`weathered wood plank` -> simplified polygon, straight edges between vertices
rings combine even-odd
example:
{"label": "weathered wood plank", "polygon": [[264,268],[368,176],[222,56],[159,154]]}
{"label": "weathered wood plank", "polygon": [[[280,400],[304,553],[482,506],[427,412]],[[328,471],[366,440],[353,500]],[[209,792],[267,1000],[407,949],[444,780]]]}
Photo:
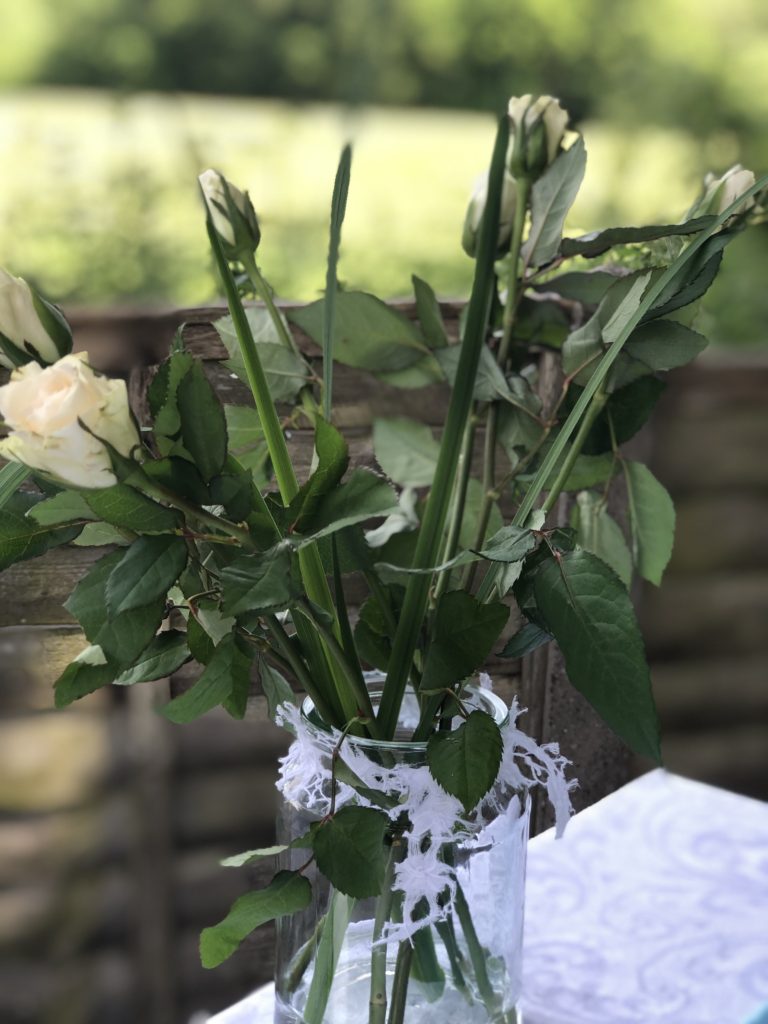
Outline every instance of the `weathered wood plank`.
{"label": "weathered wood plank", "polygon": [[754,655],[741,654],[729,657],[694,658],[688,657],[680,661],[653,663],[652,668],[654,690],[662,724],[662,735],[668,732],[695,733],[700,730],[728,729],[744,722],[764,722],[766,729],[766,747],[768,747],[768,653],[761,651]]}
{"label": "weathered wood plank", "polygon": [[40,557],[16,564],[0,574],[0,626],[55,624],[74,622],[73,618],[62,606],[78,582],[96,561],[107,553],[108,548],[80,548],[73,545],[54,549]]}

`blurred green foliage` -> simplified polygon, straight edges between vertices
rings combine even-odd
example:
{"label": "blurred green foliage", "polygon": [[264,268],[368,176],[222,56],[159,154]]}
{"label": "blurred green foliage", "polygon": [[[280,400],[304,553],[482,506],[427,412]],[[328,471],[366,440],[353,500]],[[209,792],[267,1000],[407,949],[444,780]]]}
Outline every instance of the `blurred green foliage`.
{"label": "blurred green foliage", "polygon": [[[486,161],[492,133],[488,117],[454,110],[497,111],[509,94],[540,90],[559,95],[584,130],[591,156],[585,189],[570,226],[574,230],[632,221],[676,218],[686,209],[705,170],[722,171],[738,159],[757,170],[768,168],[768,6],[761,0],[628,0],[259,0],[217,5],[193,0],[29,0],[0,8],[4,53],[0,81],[6,87],[58,85],[99,87],[91,92],[39,89],[0,98],[0,154],[2,166],[0,261],[38,280],[49,293],[65,300],[100,303],[142,300],[200,303],[213,289],[196,203],[195,175],[211,163],[250,189],[265,226],[264,268],[284,296],[311,297],[321,288],[328,200],[339,147],[351,134],[356,148],[343,271],[351,282],[387,295],[407,293],[411,270],[429,278],[443,294],[465,293],[472,270],[456,242],[470,185]],[[757,341],[768,311],[762,271],[768,252],[768,229],[736,244],[709,306],[717,311],[714,336],[730,340]],[[190,97],[193,92],[282,97],[290,104]],[[452,109],[403,112],[402,104]],[[163,99],[148,94],[153,90],[175,93]]]}

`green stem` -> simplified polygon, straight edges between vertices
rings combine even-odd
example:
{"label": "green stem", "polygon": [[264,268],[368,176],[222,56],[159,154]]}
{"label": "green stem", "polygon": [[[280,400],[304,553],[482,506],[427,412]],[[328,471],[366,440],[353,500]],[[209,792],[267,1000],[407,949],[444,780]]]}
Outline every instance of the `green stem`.
{"label": "green stem", "polygon": [[590,431],[597,417],[605,406],[608,395],[601,389],[595,394],[589,407],[582,421],[568,453],[549,491],[547,498],[542,506],[542,510],[548,514],[554,506],[568,479]]}
{"label": "green stem", "polygon": [[464,934],[470,959],[475,975],[479,994],[491,1018],[495,1019],[499,1013],[500,1005],[499,999],[492,986],[487,972],[486,961],[486,953],[480,943],[472,920],[471,913],[462,889],[457,883],[455,902],[457,916]]}
{"label": "green stem", "polygon": [[405,1013],[407,993],[410,975],[411,964],[413,956],[413,947],[407,939],[399,945],[393,982],[390,1012],[387,1024],[403,1024]]}
{"label": "green stem", "polygon": [[458,991],[466,992],[466,983],[463,972],[462,965],[463,958],[457,940],[453,923],[453,919],[450,915],[446,920],[436,923],[435,927],[443,942],[450,962],[453,985]]}
{"label": "green stem", "polygon": [[[441,562],[443,564],[449,561],[456,555],[462,526],[470,475],[476,428],[476,421],[472,416],[467,424],[458,464],[458,474],[452,498],[448,534]],[[435,589],[433,603],[435,604],[447,589],[452,575],[451,569],[440,574]]]}
{"label": "green stem", "polygon": [[257,546],[247,529],[215,515],[177,495],[151,479],[142,472],[137,482],[142,491],[149,496],[166,502],[185,514],[189,518],[194,519],[208,526],[237,540],[239,544],[247,550],[256,550]]}
{"label": "green stem", "polygon": [[[447,512],[467,421],[472,405],[475,379],[489,319],[494,283],[494,260],[498,230],[501,193],[509,130],[507,117],[500,121],[491,167],[487,203],[481,227],[477,267],[468,309],[466,327],[434,478],[422,521],[412,565],[419,570],[435,565],[442,541]],[[414,659],[428,603],[431,581],[430,574],[415,574],[409,578],[398,626],[394,639],[389,671],[383,692],[379,715],[382,734],[386,739],[394,735],[404,692]]]}
{"label": "green stem", "polygon": [[373,932],[373,942],[371,956],[371,975],[369,1024],[385,1024],[387,1000],[386,978],[387,944],[379,941],[383,935],[384,928],[390,916],[393,898],[393,886],[395,865],[401,858],[404,844],[402,839],[398,838],[392,842],[387,861],[381,895],[378,897]]}
{"label": "green stem", "polygon": [[303,660],[295,650],[283,625],[275,615],[266,615],[265,622],[277,649],[281,656],[288,664],[300,685],[311,698],[324,721],[333,721],[342,711],[337,707],[329,705],[325,697],[316,686]]}

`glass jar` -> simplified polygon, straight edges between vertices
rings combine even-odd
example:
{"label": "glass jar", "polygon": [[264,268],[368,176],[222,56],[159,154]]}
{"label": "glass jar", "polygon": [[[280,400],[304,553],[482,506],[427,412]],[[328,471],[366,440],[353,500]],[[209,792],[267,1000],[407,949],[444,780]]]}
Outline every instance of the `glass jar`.
{"label": "glass jar", "polygon": [[[386,838],[388,869],[381,897],[357,900],[333,889],[301,847],[284,852],[280,868],[302,870],[312,885],[313,901],[305,910],[278,920],[275,1024],[489,1024],[522,1024],[518,1006],[521,984],[524,889],[530,803],[527,791],[499,780],[472,814],[445,820],[447,796],[427,773],[426,744],[404,741],[383,742],[347,736],[338,748],[340,759],[358,775],[369,775],[385,786],[398,780],[400,805],[412,805],[402,792],[417,793],[418,811],[407,815],[391,813],[393,825]],[[278,844],[288,846],[331,810],[331,761],[338,738],[320,720],[310,700],[304,700],[296,765],[306,764],[307,744],[317,744],[326,776],[316,786],[284,787],[278,822]],[[507,707],[490,690],[469,688],[464,702],[468,709],[489,712],[503,732],[509,716]],[[338,785],[336,807],[360,799],[342,782]],[[439,843],[424,826],[442,820]],[[399,733],[413,734],[407,720]],[[371,687],[374,705],[379,694]]]}

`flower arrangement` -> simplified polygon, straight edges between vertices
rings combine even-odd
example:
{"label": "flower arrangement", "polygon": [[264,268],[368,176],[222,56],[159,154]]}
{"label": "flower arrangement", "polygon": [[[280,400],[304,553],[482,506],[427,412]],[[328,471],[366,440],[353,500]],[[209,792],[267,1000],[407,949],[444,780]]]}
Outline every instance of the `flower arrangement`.
{"label": "flower arrangement", "polygon": [[[352,159],[349,147],[342,153],[333,193],[325,297],[285,316],[257,262],[262,233],[249,196],[211,169],[199,177],[210,245],[230,312],[216,325],[233,371],[251,387],[255,408],[223,408],[202,367],[177,338],[148,390],[152,424],[141,429],[132,416],[124,383],[103,378],[72,347],[71,333],[59,310],[5,270],[0,279],[0,362],[13,372],[0,391],[6,465],[0,472],[0,569],[71,541],[110,546],[68,599],[89,643],[53,685],[60,708],[102,687],[162,680],[192,658],[202,667],[197,683],[159,709],[171,722],[186,723],[219,705],[242,719],[255,666],[273,716],[296,736],[279,782],[292,818],[279,847],[237,855],[232,866],[270,855],[281,861],[271,885],[242,897],[200,940],[203,964],[215,967],[257,926],[281,919],[280,1020],[325,1021],[517,1020],[520,922],[490,928],[502,876],[508,891],[522,885],[527,792],[545,784],[563,826],[569,811],[566,765],[555,747],[540,747],[517,728],[518,713],[473,681],[492,650],[515,659],[554,639],[563,653],[570,681],[632,749],[658,760],[661,751],[648,669],[628,589],[634,573],[658,585],[673,545],[674,509],[662,484],[621,449],[651,415],[662,386],[658,375],[693,359],[707,342],[691,325],[696,304],[717,274],[725,245],[761,214],[766,183],[739,167],[706,182],[703,192],[680,222],[563,237],[564,222],[585,174],[586,146],[556,99],[514,97],[499,125],[490,167],[473,190],[461,238],[476,272],[459,339],[449,337],[433,289],[414,276],[418,327],[370,294],[339,288],[337,270]],[[347,443],[333,422],[333,361],[347,364],[405,390],[442,382],[449,396],[441,437],[403,417],[382,418],[374,424],[374,452],[381,471],[351,467]],[[315,432],[312,471],[298,478],[284,429],[297,422]],[[562,382],[554,402],[544,405],[535,385],[543,351],[560,360]],[[617,475],[626,482],[630,540],[607,510],[607,491]],[[292,320],[323,350],[322,377],[314,375],[290,330]],[[351,621],[343,586],[354,574],[367,591],[357,622]],[[574,493],[569,522],[552,522],[559,496]],[[365,968],[342,999],[342,975],[362,958]],[[525,624],[509,637],[510,601],[515,601]],[[482,450],[482,477],[473,476],[473,454]],[[307,695],[300,711],[289,679]]]}

